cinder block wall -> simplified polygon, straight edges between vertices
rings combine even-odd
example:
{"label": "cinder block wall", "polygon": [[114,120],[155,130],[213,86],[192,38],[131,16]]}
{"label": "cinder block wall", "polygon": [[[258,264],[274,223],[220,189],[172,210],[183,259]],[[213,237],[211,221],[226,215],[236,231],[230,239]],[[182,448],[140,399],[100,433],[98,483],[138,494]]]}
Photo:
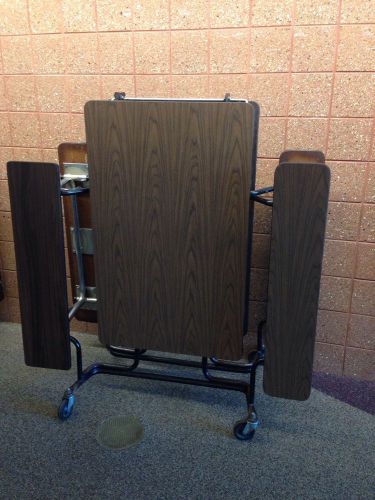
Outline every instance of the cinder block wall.
{"label": "cinder block wall", "polygon": [[[1,0],[0,5],[0,238],[1,274],[5,282],[6,300],[0,303],[2,320],[19,321],[15,265],[5,167],[5,161],[22,159],[56,161],[56,145],[63,141],[84,141],[83,105],[86,100],[109,98],[115,90],[123,90],[132,96],[223,97],[225,92],[259,101],[261,108],[260,140],[257,185],[271,185],[278,156],[286,148],[320,149],[325,153],[332,171],[332,182],[320,304],[316,365],[317,370],[369,379],[375,377],[375,152],[374,139],[375,35],[375,0],[154,0]],[[270,221],[268,207],[258,207],[256,212],[251,303],[252,316],[251,330],[264,315],[265,308]],[[75,325],[82,330],[93,330],[89,324]]]}

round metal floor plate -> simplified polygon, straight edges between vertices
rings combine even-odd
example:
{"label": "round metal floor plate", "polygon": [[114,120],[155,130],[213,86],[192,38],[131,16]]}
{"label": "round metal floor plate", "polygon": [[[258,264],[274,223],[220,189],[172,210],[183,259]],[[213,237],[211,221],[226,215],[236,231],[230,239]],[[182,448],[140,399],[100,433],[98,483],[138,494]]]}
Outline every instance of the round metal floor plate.
{"label": "round metal floor plate", "polygon": [[101,423],[98,429],[96,437],[98,443],[102,446],[110,449],[117,450],[125,449],[138,443],[142,440],[144,433],[144,429],[142,424],[138,418],[130,415],[118,416],[110,418]]}

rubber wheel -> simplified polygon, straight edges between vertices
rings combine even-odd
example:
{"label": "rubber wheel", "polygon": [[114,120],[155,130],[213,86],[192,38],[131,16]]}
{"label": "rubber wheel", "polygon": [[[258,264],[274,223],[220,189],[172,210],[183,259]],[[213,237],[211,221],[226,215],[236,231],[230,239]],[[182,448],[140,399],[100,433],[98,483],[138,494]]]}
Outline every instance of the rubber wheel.
{"label": "rubber wheel", "polygon": [[247,421],[241,421],[236,423],[233,429],[234,434],[237,439],[244,441],[249,441],[253,438],[255,433],[255,429],[251,428],[250,423],[249,425]]}
{"label": "rubber wheel", "polygon": [[70,416],[72,412],[74,405],[74,397],[71,396],[70,398],[63,398],[59,406],[58,411],[58,416],[60,420],[67,420]]}

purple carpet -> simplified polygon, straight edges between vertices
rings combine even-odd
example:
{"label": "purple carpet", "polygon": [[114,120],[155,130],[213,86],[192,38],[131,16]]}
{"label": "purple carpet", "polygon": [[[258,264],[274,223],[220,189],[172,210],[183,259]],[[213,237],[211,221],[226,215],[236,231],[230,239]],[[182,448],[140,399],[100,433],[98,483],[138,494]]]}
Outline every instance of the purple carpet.
{"label": "purple carpet", "polygon": [[341,376],[330,375],[322,373],[313,373],[312,387],[326,394],[360,409],[369,413],[375,415],[375,382],[359,380],[347,377]]}

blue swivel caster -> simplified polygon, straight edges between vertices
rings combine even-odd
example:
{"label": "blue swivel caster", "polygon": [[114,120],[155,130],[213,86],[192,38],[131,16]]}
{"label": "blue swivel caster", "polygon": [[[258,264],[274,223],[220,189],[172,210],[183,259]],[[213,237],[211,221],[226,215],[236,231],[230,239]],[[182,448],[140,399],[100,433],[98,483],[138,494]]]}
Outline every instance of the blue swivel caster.
{"label": "blue swivel caster", "polygon": [[59,406],[58,411],[58,416],[60,420],[67,420],[70,416],[72,412],[75,402],[75,398],[73,393],[72,393],[68,390],[64,395],[64,396]]}
{"label": "blue swivel caster", "polygon": [[249,410],[250,410],[247,418],[238,422],[234,425],[233,432],[236,438],[243,441],[250,441],[254,436],[256,428],[259,426],[259,421],[257,415],[253,406],[250,406]]}

